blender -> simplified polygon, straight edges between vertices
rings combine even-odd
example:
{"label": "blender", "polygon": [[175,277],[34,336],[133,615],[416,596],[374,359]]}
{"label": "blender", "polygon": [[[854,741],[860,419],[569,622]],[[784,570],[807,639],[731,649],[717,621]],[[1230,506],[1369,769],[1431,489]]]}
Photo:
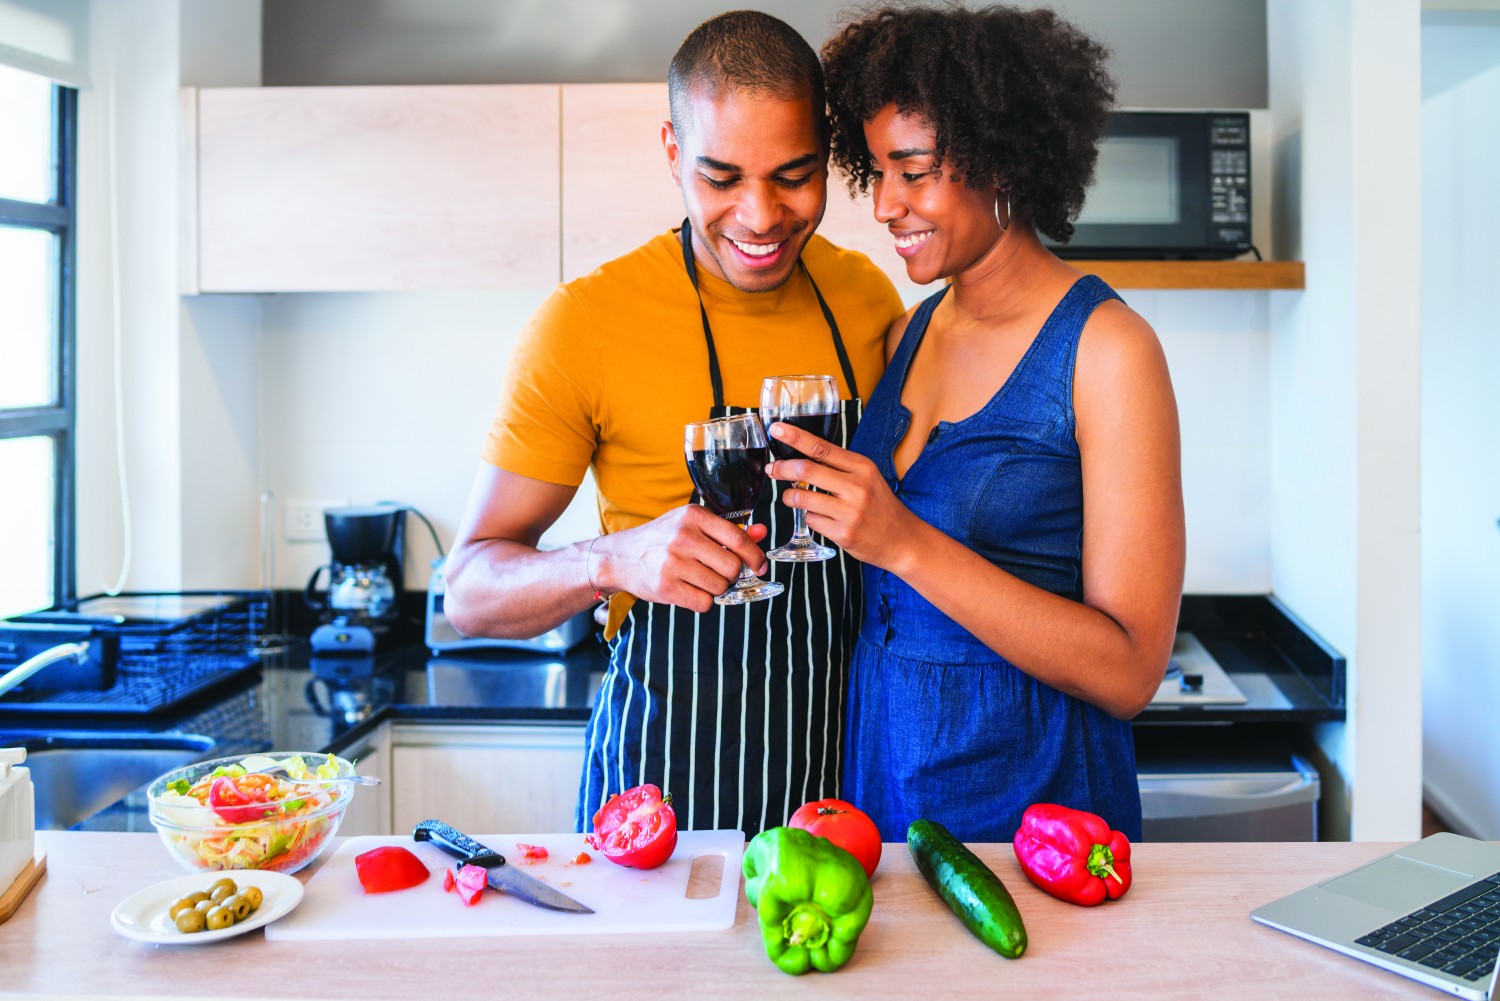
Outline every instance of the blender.
{"label": "blender", "polygon": [[[310,641],[314,653],[373,653],[393,638],[393,630],[400,617],[400,600],[404,589],[401,561],[405,507],[385,504],[331,508],[324,510],[325,528],[332,556],[331,563],[317,568],[309,580],[304,594],[308,607],[319,614],[321,624],[313,631]],[[318,584],[326,569],[328,576],[327,589],[320,590]]]}

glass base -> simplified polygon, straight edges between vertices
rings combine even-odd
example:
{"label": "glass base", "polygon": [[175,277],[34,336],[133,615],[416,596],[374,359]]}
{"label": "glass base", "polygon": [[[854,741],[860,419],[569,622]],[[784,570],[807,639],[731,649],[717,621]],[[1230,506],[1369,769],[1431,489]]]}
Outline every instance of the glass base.
{"label": "glass base", "polygon": [[738,584],[723,594],[714,597],[714,603],[722,605],[744,604],[773,597],[782,593],[785,589],[783,584],[773,581],[763,581],[756,577],[743,584]]}
{"label": "glass base", "polygon": [[780,562],[814,562],[827,560],[837,555],[837,550],[817,544],[810,536],[804,540],[793,539],[783,546],[768,552],[767,556],[771,559]]}

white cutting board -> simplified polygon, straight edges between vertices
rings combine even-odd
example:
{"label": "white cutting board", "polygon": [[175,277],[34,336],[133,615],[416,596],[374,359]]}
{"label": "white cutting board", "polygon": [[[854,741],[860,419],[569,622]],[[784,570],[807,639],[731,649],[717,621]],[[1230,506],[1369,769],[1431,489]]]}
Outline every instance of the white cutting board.
{"label": "white cutting board", "polygon": [[[365,836],[349,838],[309,879],[302,902],[289,914],[265,927],[268,940],[349,940],[358,939],[711,931],[731,928],[736,917],[745,835],[740,831],[681,831],[672,857],[658,869],[642,870],[620,867],[584,844],[583,834],[476,834],[474,839],[506,857],[508,862],[596,911],[593,915],[561,913],[538,907],[487,888],[474,906],[465,906],[458,893],[442,891],[443,872],[457,861],[429,843],[415,841],[409,836]],[[412,851],[433,873],[425,882],[408,890],[366,895],[360,887],[353,859],[360,853],[384,845],[400,845]],[[694,859],[714,855],[723,858],[722,879],[712,896],[690,899],[686,894]],[[524,864],[517,842],[547,847],[548,860]],[[588,865],[567,863],[585,850],[594,858]]]}

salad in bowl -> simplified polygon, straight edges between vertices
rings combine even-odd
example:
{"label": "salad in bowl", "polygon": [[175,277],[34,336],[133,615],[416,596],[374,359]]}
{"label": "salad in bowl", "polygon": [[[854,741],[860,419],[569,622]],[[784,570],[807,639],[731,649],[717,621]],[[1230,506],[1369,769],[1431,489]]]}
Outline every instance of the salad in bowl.
{"label": "salad in bowl", "polygon": [[148,788],[149,816],[170,853],[190,871],[256,869],[293,873],[310,863],[335,834],[353,794],[354,767],[349,761],[332,755],[290,753],[213,759],[174,770],[154,780]]}

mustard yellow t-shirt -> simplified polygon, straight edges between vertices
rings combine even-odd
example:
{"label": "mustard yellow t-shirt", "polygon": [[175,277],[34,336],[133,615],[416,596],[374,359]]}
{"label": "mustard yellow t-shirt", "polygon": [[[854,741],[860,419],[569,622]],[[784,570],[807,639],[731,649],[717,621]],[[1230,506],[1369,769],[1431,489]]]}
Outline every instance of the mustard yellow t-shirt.
{"label": "mustard yellow t-shirt", "polygon": [[[560,485],[577,486],[593,465],[603,531],[610,533],[638,526],[689,500],[692,490],[683,455],[683,425],[709,417],[713,395],[698,302],[684,269],[679,235],[673,230],[555,290],[527,322],[511,362],[506,387],[482,453],[483,460],[508,471]],[[837,376],[844,399],[848,394],[831,335],[806,274],[799,267],[780,289],[763,293],[746,293],[697,267],[698,283],[713,333],[728,406],[756,407],[762,377],[793,372],[818,372]],[[801,255],[835,317],[862,396],[867,399],[884,368],[884,332],[904,309],[892,283],[861,253],[841,249],[814,234]],[[613,636],[632,599],[619,595],[612,603],[608,633]]]}

